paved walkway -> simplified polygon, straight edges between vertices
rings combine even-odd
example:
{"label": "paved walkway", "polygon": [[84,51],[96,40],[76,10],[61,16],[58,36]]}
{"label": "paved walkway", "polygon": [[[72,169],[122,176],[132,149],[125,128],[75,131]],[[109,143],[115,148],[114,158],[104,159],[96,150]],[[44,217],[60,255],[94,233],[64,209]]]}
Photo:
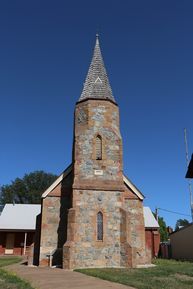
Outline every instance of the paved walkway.
{"label": "paved walkway", "polygon": [[54,269],[46,267],[47,268],[37,267],[30,267],[23,265],[17,264],[6,267],[9,271],[15,272],[18,276],[30,282],[35,288],[40,289],[134,289],[134,288],[119,284],[84,275],[80,273],[66,270],[58,269]]}

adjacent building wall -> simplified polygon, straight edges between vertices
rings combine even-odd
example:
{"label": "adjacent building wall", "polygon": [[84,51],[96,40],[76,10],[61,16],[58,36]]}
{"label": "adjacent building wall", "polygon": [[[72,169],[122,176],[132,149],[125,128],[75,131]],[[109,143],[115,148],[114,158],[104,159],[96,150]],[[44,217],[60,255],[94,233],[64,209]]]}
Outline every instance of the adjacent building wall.
{"label": "adjacent building wall", "polygon": [[[6,244],[7,234],[14,234],[14,241],[13,254],[11,255],[23,255],[24,253],[24,246],[25,232],[21,232],[9,231],[5,232],[1,231],[0,234],[0,255],[5,255],[6,249]],[[33,242],[35,232],[27,232],[27,237],[26,250],[29,246],[30,247]]]}
{"label": "adjacent building wall", "polygon": [[156,229],[150,228],[145,230],[146,246],[146,250],[149,252],[151,259],[157,257],[158,257],[160,242],[160,235],[157,228]]}
{"label": "adjacent building wall", "polygon": [[170,234],[171,247],[172,253],[172,258],[177,259],[193,260],[193,224],[183,228],[178,231],[174,232],[175,233]]}

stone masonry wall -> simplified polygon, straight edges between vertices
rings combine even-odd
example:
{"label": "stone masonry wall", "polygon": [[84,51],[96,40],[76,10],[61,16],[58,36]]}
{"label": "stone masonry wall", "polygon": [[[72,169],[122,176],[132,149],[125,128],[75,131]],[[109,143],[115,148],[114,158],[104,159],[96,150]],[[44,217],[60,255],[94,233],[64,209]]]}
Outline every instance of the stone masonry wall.
{"label": "stone masonry wall", "polygon": [[72,188],[73,174],[72,172],[66,176],[49,194],[46,198],[42,200],[42,216],[41,227],[40,250],[40,254],[39,261],[40,265],[47,265],[47,260],[46,255],[55,250],[53,257],[53,265],[57,265],[62,266],[62,257],[63,253],[62,250],[63,246],[66,241],[67,237],[68,210],[68,209],[72,207]]}
{"label": "stone masonry wall", "polygon": [[43,201],[42,218],[41,231],[40,252],[40,265],[47,265],[47,259],[46,255],[50,253],[52,251],[57,248],[58,236],[58,231],[57,233],[59,223],[60,221],[60,197],[51,197],[47,196]]}
{"label": "stone masonry wall", "polygon": [[[64,246],[64,260],[63,267],[69,269],[91,267],[137,267],[137,265],[145,264],[147,261],[145,246],[145,232],[142,202],[138,199],[124,199],[124,192],[114,191],[100,191],[78,190],[74,190],[73,195],[73,208],[71,212],[71,218],[69,218],[68,231],[68,239]],[[104,235],[103,241],[97,241],[97,214],[99,211],[103,213]]]}
{"label": "stone masonry wall", "polygon": [[138,265],[147,263],[146,262],[147,256],[146,256],[145,235],[144,217],[143,212],[143,202],[138,199],[125,199],[124,206],[124,208],[127,213],[127,241],[128,245],[132,248],[132,267],[136,267]]}
{"label": "stone masonry wall", "polygon": [[[120,211],[121,204],[121,192],[115,191],[98,191],[74,190],[73,195],[73,207],[75,211],[75,218],[73,228],[73,237],[71,233],[71,238],[64,247],[64,268],[73,269],[71,268],[98,267],[120,267],[121,258],[120,255],[120,228],[122,220],[122,215]],[[104,236],[103,241],[97,241],[97,214],[99,211],[103,213],[103,226],[104,230],[103,235]],[[65,259],[69,259],[67,263]],[[72,226],[72,223],[67,225]]]}
{"label": "stone masonry wall", "polygon": [[[99,100],[89,100],[77,104],[75,114],[75,130],[74,153],[74,174],[75,178],[74,183],[74,188],[93,189],[112,189],[119,190],[123,186],[122,169],[122,141],[119,129],[119,110],[117,106],[110,102]],[[102,137],[102,160],[96,160],[95,149],[95,141],[98,134]],[[96,175],[95,173],[96,169],[102,171],[102,174]]]}

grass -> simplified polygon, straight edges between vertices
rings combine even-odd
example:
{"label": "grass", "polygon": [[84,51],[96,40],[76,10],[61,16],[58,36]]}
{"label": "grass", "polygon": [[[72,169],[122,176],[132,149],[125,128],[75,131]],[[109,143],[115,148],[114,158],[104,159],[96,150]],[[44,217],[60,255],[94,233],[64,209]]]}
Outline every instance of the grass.
{"label": "grass", "polygon": [[10,265],[15,263],[19,263],[22,259],[23,258],[14,256],[9,257],[3,256],[5,257],[0,257],[0,267],[2,267]]}
{"label": "grass", "polygon": [[12,264],[17,263],[21,261],[21,258],[19,257],[3,257],[1,258],[0,259],[0,289],[33,289],[33,287],[27,282],[17,277],[15,273],[13,273],[6,271],[7,270],[1,267],[7,266]]}
{"label": "grass", "polygon": [[112,268],[98,269],[79,269],[75,271],[77,271],[88,275],[115,282],[130,286],[139,289],[193,289],[193,263],[187,262],[183,262],[172,260],[157,259],[154,263],[158,266],[144,269],[116,269]]}

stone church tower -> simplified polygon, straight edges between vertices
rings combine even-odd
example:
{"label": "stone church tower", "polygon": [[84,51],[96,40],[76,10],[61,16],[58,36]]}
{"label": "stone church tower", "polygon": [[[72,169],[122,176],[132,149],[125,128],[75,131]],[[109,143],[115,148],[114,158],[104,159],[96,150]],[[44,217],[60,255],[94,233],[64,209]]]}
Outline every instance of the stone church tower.
{"label": "stone church tower", "polygon": [[54,265],[61,265],[65,268],[69,269],[89,267],[135,267],[150,261],[145,246],[145,233],[143,211],[143,194],[124,176],[122,159],[123,153],[119,122],[119,109],[112,92],[102,57],[98,37],[97,37],[93,55],[82,93],[75,107],[74,126],[73,155],[72,163],[63,173],[42,195],[42,211],[37,222],[38,232],[34,249],[34,264],[47,265],[47,256],[51,253]]}

